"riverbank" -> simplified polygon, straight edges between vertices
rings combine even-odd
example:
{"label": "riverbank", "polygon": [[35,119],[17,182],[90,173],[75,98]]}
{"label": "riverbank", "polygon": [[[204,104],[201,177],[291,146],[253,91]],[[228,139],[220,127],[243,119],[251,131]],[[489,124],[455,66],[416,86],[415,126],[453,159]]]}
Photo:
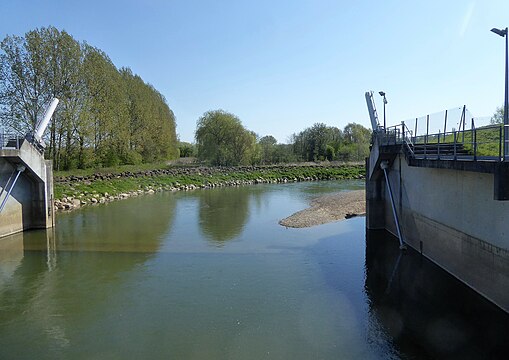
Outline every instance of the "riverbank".
{"label": "riverbank", "polygon": [[280,221],[279,224],[286,227],[298,228],[309,227],[327,223],[365,214],[365,190],[356,190],[327,195],[315,199],[311,202],[311,206],[288,217]]}
{"label": "riverbank", "polygon": [[108,202],[160,191],[186,191],[219,187],[250,185],[264,183],[282,183],[308,181],[349,179],[364,179],[365,169],[363,164],[345,164],[331,163],[311,164],[304,164],[259,166],[223,167],[172,167],[135,171],[105,172],[81,175],[69,173],[61,176],[58,172],[54,178],[55,188],[55,209],[60,210],[71,210],[88,205]]}

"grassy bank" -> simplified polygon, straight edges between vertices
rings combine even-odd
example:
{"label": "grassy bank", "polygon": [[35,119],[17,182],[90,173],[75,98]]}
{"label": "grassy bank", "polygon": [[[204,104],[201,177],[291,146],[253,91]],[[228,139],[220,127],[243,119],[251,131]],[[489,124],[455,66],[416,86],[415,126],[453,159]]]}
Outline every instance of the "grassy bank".
{"label": "grassy bank", "polygon": [[225,186],[234,186],[264,183],[280,183],[304,181],[348,179],[360,179],[364,177],[365,171],[364,166],[359,164],[321,164],[317,165],[252,166],[248,167],[173,167],[158,165],[138,170],[121,168],[111,169],[107,171],[95,172],[55,173],[55,194],[56,204],[59,209],[68,209],[91,203],[110,201],[148,192],[163,191],[191,190],[198,188],[209,188]]}

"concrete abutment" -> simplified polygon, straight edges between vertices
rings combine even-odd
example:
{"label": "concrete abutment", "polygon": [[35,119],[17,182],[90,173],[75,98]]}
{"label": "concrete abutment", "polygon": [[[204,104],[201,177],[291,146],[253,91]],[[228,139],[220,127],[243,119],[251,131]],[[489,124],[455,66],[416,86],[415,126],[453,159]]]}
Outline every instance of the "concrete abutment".
{"label": "concrete abutment", "polygon": [[55,218],[53,202],[53,174],[51,161],[45,160],[42,154],[29,141],[23,141],[18,149],[0,149],[0,189],[1,193],[0,202],[3,202],[16,176],[18,170],[22,170],[19,175],[6,202],[0,214],[0,237],[31,229],[41,229],[53,227]]}
{"label": "concrete abutment", "polygon": [[[497,200],[497,191],[502,194],[507,186],[506,178],[497,177],[503,169],[493,173],[460,170],[452,168],[444,168],[420,166],[410,166],[403,152],[398,152],[391,164],[389,175],[404,241],[422,254],[509,313],[509,202]],[[384,177],[380,176],[381,170],[368,168],[377,161],[366,159],[367,174],[374,174],[366,179],[366,225],[368,229],[385,229],[395,235],[397,233],[392,213],[390,200]]]}

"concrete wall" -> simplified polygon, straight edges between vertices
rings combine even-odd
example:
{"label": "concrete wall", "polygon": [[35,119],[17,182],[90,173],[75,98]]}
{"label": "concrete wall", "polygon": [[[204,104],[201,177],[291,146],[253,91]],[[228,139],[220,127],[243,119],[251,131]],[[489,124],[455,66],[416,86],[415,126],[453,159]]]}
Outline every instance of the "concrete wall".
{"label": "concrete wall", "polygon": [[[505,310],[509,312],[509,202],[494,200],[493,191],[494,175],[465,171],[408,166],[404,156],[400,153],[392,164],[389,175],[400,220],[404,241],[430,259]],[[379,196],[382,202],[372,195],[368,195],[368,217],[377,217],[368,221],[367,228],[384,228],[396,235],[390,200],[384,178],[379,178],[380,187]],[[370,203],[376,204],[376,210],[369,213]],[[376,188],[374,180],[367,183],[368,187]]]}
{"label": "concrete wall", "polygon": [[[0,150],[0,192],[5,188],[11,175],[20,164],[26,166],[26,170],[21,173],[0,215],[0,237],[5,236],[25,230],[39,228],[48,228],[54,226],[53,191],[53,179],[51,162],[46,161],[31,144],[25,141],[20,150]],[[0,198],[0,204],[5,197],[8,189],[7,187]]]}
{"label": "concrete wall", "polygon": [[[0,236],[6,236],[29,228],[33,211],[32,202],[32,190],[33,184],[27,177],[21,174],[0,216]],[[8,189],[4,189],[9,178],[16,168],[17,167],[0,157],[0,191],[5,190],[4,191],[0,200],[3,200]]]}

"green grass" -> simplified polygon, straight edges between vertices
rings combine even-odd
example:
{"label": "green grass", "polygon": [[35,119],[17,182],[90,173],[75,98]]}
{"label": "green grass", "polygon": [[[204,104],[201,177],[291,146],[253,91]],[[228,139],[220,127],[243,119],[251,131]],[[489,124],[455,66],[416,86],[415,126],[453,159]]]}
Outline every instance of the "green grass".
{"label": "green grass", "polygon": [[[475,152],[475,155],[480,156],[494,156],[498,157],[500,153],[500,128],[497,126],[489,126],[485,127],[480,127],[475,130],[475,141],[477,144],[477,148]],[[468,151],[470,155],[474,155],[474,147],[473,142],[474,132],[468,130],[463,133],[459,132],[457,134],[456,143],[463,143],[463,148]],[[450,134],[440,138],[440,143],[454,143],[454,135]],[[430,135],[427,140],[427,144],[438,144],[438,136],[434,135]],[[419,144],[424,144],[424,137],[421,137]]]}
{"label": "green grass", "polygon": [[82,169],[78,169],[66,171],[54,171],[54,176],[58,177],[81,176],[87,176],[92,175],[98,173],[100,174],[113,173],[132,172],[143,171],[161,169],[167,169],[170,167],[167,162],[163,162],[159,163],[152,163],[136,165],[124,165],[112,167],[100,168]]}
{"label": "green grass", "polygon": [[[184,174],[172,176],[167,175],[159,176],[142,176],[135,178],[115,178],[107,180],[59,182],[55,183],[55,199],[61,199],[65,197],[77,197],[85,200],[95,197],[103,196],[107,193],[112,196],[132,191],[154,189],[167,189],[184,185],[206,186],[224,184],[234,181],[253,181],[259,179],[270,181],[285,179],[293,182],[295,178],[303,182],[307,177],[319,180],[354,179],[366,173],[363,165],[350,165],[350,166],[332,167],[321,166],[319,167],[303,166],[259,169],[253,171],[235,170],[224,172],[212,170],[209,174]],[[116,171],[109,171],[109,173],[122,172],[115,168]],[[139,167],[135,170],[121,170],[124,171],[140,171]],[[77,175],[75,171],[66,176]],[[155,168],[146,169],[151,170]]]}
{"label": "green grass", "polygon": [[[477,148],[475,152],[477,156],[499,156],[500,152],[500,132],[499,128],[488,127],[486,128],[480,128],[476,129],[475,140],[477,144]],[[474,155],[473,136],[474,136],[473,132],[465,132],[464,148],[468,150],[471,155]]]}

